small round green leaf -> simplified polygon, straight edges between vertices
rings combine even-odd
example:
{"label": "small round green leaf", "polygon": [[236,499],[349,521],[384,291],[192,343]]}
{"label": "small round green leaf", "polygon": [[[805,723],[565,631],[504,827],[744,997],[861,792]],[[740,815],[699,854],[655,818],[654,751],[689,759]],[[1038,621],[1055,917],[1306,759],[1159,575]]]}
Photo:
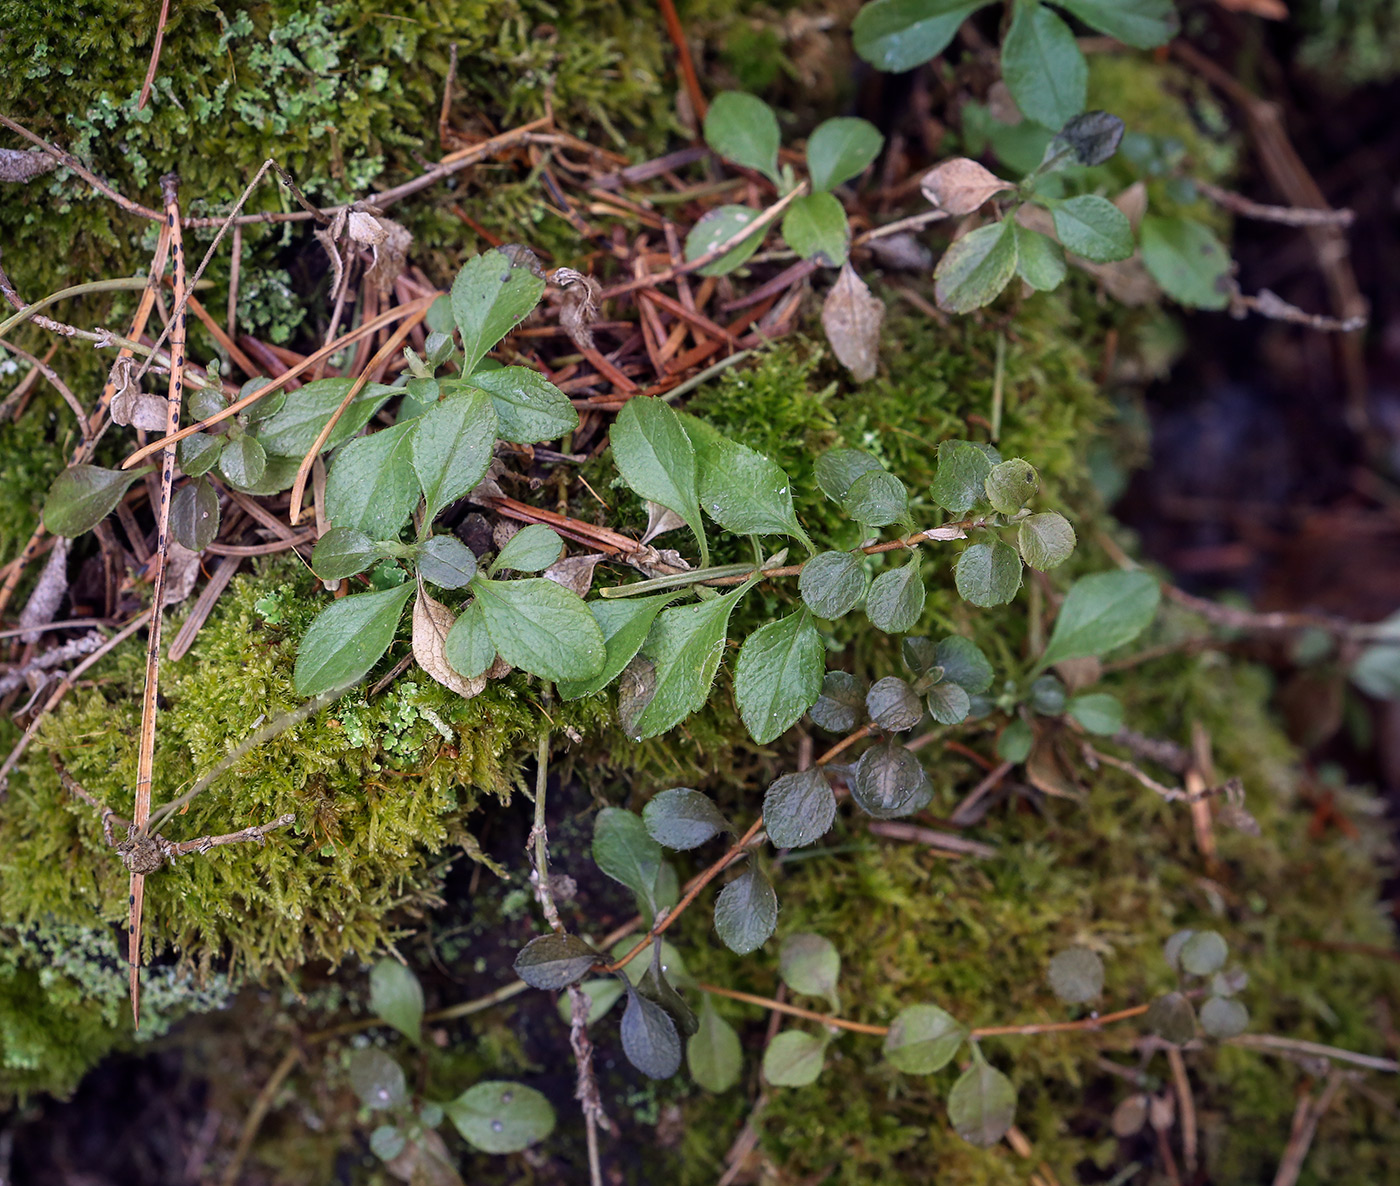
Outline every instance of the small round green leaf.
{"label": "small round green leaf", "polygon": [[369,536],[353,528],[332,526],[317,542],[313,549],[311,560],[312,569],[322,580],[334,580],[353,576],[371,567],[380,556]]}
{"label": "small round green leaf", "polygon": [[852,482],[841,504],[845,513],[858,522],[873,527],[885,526],[896,521],[906,513],[908,502],[907,491],[900,480],[883,469],[863,473]]}
{"label": "small round green leaf", "polygon": [[789,247],[804,259],[809,259],[822,266],[839,267],[846,261],[850,238],[850,230],[845,210],[834,195],[824,192],[815,192],[796,199],[785,214],[782,225],[782,234]]}
{"label": "small round green leaf", "polygon": [[967,1029],[941,1008],[926,1003],[904,1007],[893,1022],[884,1043],[884,1056],[897,1069],[908,1074],[930,1074],[939,1070],[949,1062],[967,1036]]}
{"label": "small round green leaf", "polygon": [[[455,278],[450,296],[451,310],[461,336],[464,352],[461,368],[463,374],[471,374],[490,349],[534,309],[545,289],[545,279],[533,273],[540,266],[529,253],[515,258],[497,250],[490,250],[468,260]],[[441,331],[446,325],[437,325],[430,328]]]}
{"label": "small round green leaf", "polygon": [[538,572],[548,568],[560,558],[563,546],[560,536],[550,528],[541,524],[530,524],[514,534],[501,549],[490,569],[490,575],[494,577],[500,571]]}
{"label": "small round green leaf", "polygon": [[841,960],[835,946],[823,936],[811,933],[796,933],[788,936],[782,942],[779,953],[779,969],[781,978],[793,992],[828,998],[833,998],[840,972]]}
{"label": "small round green leaf", "polygon": [[975,443],[964,441],[944,441],[939,444],[937,471],[929,492],[936,503],[955,515],[964,515],[986,497],[985,482],[1000,459]]}
{"label": "small round green leaf", "polygon": [[1061,1001],[1073,1004],[1085,1003],[1096,999],[1102,992],[1104,977],[1103,961],[1094,951],[1081,946],[1074,946],[1059,952],[1050,962],[1048,976],[1051,989]]}
{"label": "small round green leaf", "polygon": [[988,543],[974,544],[963,551],[959,558],[955,572],[955,581],[959,594],[966,600],[982,608],[988,608],[1008,603],[1013,600],[1020,587],[1022,574],[1021,560],[1016,550],[998,540]]}
{"label": "small round green leaf", "polygon": [[405,1137],[397,1127],[392,1125],[381,1125],[372,1131],[369,1142],[371,1151],[382,1160],[391,1161],[402,1153],[406,1144]]}
{"label": "small round green leaf", "polygon": [[257,439],[245,433],[236,437],[231,437],[224,445],[219,458],[218,470],[231,485],[240,490],[255,486],[262,480],[267,464],[267,454]]}
{"label": "small round green leaf", "polygon": [[1035,494],[1039,486],[1039,476],[1033,466],[1019,458],[1013,458],[994,466],[984,483],[986,495],[994,509],[1004,514],[1013,514],[1021,509]]}
{"label": "small round green leaf", "polygon": [[1066,691],[1064,685],[1056,676],[1046,674],[1035,679],[1029,688],[1028,702],[1033,711],[1045,715],[1059,715],[1064,711],[1066,702]]}
{"label": "small round green leaf", "polygon": [[1088,732],[1099,736],[1114,736],[1123,726],[1123,706],[1117,698],[1107,693],[1089,693],[1072,698],[1066,708],[1067,713]]}
{"label": "small round green leaf", "polygon": [[1014,1119],[1016,1100],[1014,1087],[1006,1076],[991,1066],[978,1054],[973,1063],[954,1084],[948,1099],[949,1116],[956,1131],[965,1140],[979,1147],[988,1148],[1000,1141],[1009,1129]]}
{"label": "small round green leaf", "polygon": [[777,897],[770,882],[750,857],[748,865],[740,875],[726,885],[717,898],[714,910],[715,930],[726,946],[739,955],[748,954],[763,945],[771,935],[776,925],[778,909]]}
{"label": "small round green leaf", "polygon": [[464,588],[477,573],[477,563],[475,555],[465,543],[451,535],[435,535],[425,542],[418,554],[417,565],[419,574],[427,581],[441,588],[448,589]]}
{"label": "small round green leaf", "polygon": [[369,1047],[353,1051],[349,1061],[349,1075],[352,1087],[364,1106],[376,1110],[385,1110],[395,1107],[407,1098],[407,1088],[404,1073],[398,1062],[381,1049]]}
{"label": "small round green leaf", "polygon": [[371,972],[370,983],[370,1007],[375,1014],[414,1043],[421,1045],[421,1025],[424,1009],[424,999],[421,985],[412,971],[396,960],[384,958],[376,962]]}
{"label": "small round green leaf", "polygon": [[959,636],[951,636],[940,641],[937,646],[934,657],[936,665],[943,669],[945,681],[959,685],[972,696],[986,691],[991,686],[994,674],[991,664],[979,647],[970,640]]}
{"label": "small round green leaf", "polygon": [[1221,935],[1214,931],[1199,931],[1192,934],[1180,948],[1179,961],[1182,970],[1193,975],[1204,976],[1213,974],[1223,967],[1228,957],[1228,945]]}
{"label": "small round green leaf", "polygon": [[1231,998],[1213,995],[1203,1003],[1200,1013],[1201,1028],[1211,1037],[1220,1040],[1231,1038],[1243,1033],[1247,1029],[1249,1022],[1249,1014],[1247,1008],[1239,1002]]}
{"label": "small round green leaf", "polygon": [[1166,962],[1173,970],[1178,972],[1182,971],[1180,960],[1180,954],[1187,941],[1196,933],[1192,930],[1184,929],[1176,932],[1167,939],[1163,946],[1163,955]]}
{"label": "small round green leaf", "polygon": [[800,1087],[809,1085],[817,1079],[823,1067],[826,1042],[806,1032],[797,1030],[785,1030],[776,1035],[765,1052],[763,1062],[763,1077],[774,1086]]}
{"label": "small round green leaf", "polygon": [[1029,755],[1034,741],[1034,736],[1028,724],[1017,717],[1007,724],[998,738],[996,750],[998,756],[1001,760],[1018,764],[1024,762]]}
{"label": "small round green leaf", "polygon": [[1045,571],[1057,566],[1070,556],[1077,542],[1075,532],[1066,519],[1054,512],[1045,512],[1030,516],[1021,523],[1018,532],[1018,547],[1025,563],[1036,570]]}
{"label": "small round green leaf", "polygon": [[934,720],[941,724],[952,725],[960,723],[967,718],[971,710],[971,698],[965,688],[945,678],[945,680],[933,686],[927,694],[928,709]]}
{"label": "small round green leaf", "polygon": [[873,722],[884,730],[899,732],[912,729],[923,716],[923,707],[918,697],[906,681],[898,677],[890,676],[877,681],[866,696],[866,708]]}
{"label": "small round green leaf", "polygon": [[643,809],[642,818],[651,837],[666,847],[677,850],[687,850],[697,847],[723,832],[732,831],[731,826],[709,797],[688,787],[662,791],[652,798]]}
{"label": "small round green leaf", "polygon": [[777,169],[780,132],[776,116],[768,104],[751,94],[729,91],[718,94],[712,101],[704,119],[704,135],[706,142],[714,152],[735,164],[761,172],[776,184],[782,182]]}
{"label": "small round green leaf", "polygon": [[864,716],[864,704],[865,688],[863,682],[846,672],[837,671],[827,673],[823,681],[821,695],[808,711],[809,717],[818,727],[833,733],[846,733],[852,731]]}
{"label": "small round green leaf", "polygon": [[900,567],[883,572],[872,583],[866,599],[866,614],[873,625],[887,633],[902,633],[915,628],[922,614],[925,601],[925,588],[919,572],[919,561],[916,554]]}
{"label": "small round green leaf", "polygon": [[873,124],[861,118],[841,117],[826,120],[815,129],[807,142],[806,155],[809,175],[813,189],[818,192],[832,189],[860,175],[878,157],[884,142],[883,136]]}
{"label": "small round green leaf", "polygon": [[1017,262],[1017,242],[1014,230],[1014,219],[1008,218],[973,230],[950,245],[935,269],[935,296],[939,308],[952,313],[968,313],[993,301],[1002,291],[1015,273]]}
{"label": "small round green leaf", "polygon": [[783,775],[771,784],[765,794],[763,806],[764,822],[770,840],[776,848],[797,848],[813,843],[829,830],[835,818],[836,802],[834,792],[820,767],[813,767],[805,771]]}
{"label": "small round green leaf", "polygon": [[865,590],[865,569],[861,559],[849,552],[827,551],[816,555],[805,564],[799,576],[799,592],[804,602],[816,617],[829,620],[840,618],[856,606]]}
{"label": "small round green leaf", "polygon": [[672,1077],[680,1067],[682,1055],[682,1043],[674,1021],[664,1009],[633,990],[628,993],[628,1001],[621,1023],[621,1035],[624,1053],[631,1064],[650,1078],[663,1079]]}
{"label": "small round green leaf", "polygon": [[1172,992],[1153,1000],[1143,1020],[1151,1030],[1166,1041],[1179,1045],[1194,1039],[1196,1030],[1194,1010],[1189,1000],[1180,992]]}
{"label": "small round green leaf", "polygon": [[196,552],[203,551],[214,539],[218,530],[220,519],[219,499],[208,480],[197,479],[181,487],[172,497],[170,512],[170,529],[176,540],[185,547]]}
{"label": "small round green leaf", "polygon": [[827,497],[838,504],[844,501],[853,483],[862,475],[883,469],[877,459],[864,451],[847,448],[837,448],[826,451],[818,457],[814,466],[814,474],[819,486]]}
{"label": "small round green leaf", "polygon": [[1126,215],[1104,197],[1090,194],[1054,202],[1050,207],[1056,231],[1065,250],[1094,262],[1105,263],[1126,259],[1133,254],[1134,246],[1132,227]]}
{"label": "small round green leaf", "polygon": [[[693,261],[729,242],[749,228],[759,216],[759,211],[740,205],[724,205],[710,211],[699,220],[687,235],[684,248],[686,261]],[[730,249],[717,259],[699,269],[699,275],[718,276],[734,271],[759,249],[764,237],[761,231],[741,239]]]}
{"label": "small round green leaf", "polygon": [[518,953],[513,966],[518,977],[534,988],[552,991],[562,989],[586,976],[595,963],[602,962],[600,955],[580,937],[561,933],[552,933],[534,938]]}
{"label": "small round green leaf", "polygon": [[196,477],[207,473],[218,463],[224,442],[221,438],[200,432],[180,440],[178,448],[180,468],[188,477]]}
{"label": "small round green leaf", "polygon": [[473,1085],[455,1099],[443,1105],[443,1110],[463,1138],[474,1147],[489,1154],[501,1154],[517,1152],[541,1141],[552,1132],[555,1124],[555,1112],[548,1099],[539,1091],[518,1083],[488,1080]]}
{"label": "small round green leaf", "polygon": [[868,814],[878,819],[888,819],[910,815],[922,809],[932,798],[933,789],[925,771],[914,754],[903,746],[891,741],[874,745],[861,756],[855,779],[851,785],[852,799]]}
{"label": "small round green leaf", "polygon": [[737,1082],[742,1070],[742,1051],[739,1038],[733,1027],[716,1012],[710,995],[705,993],[699,1020],[699,1028],[688,1040],[686,1050],[687,1063],[693,1080],[705,1090],[715,1093],[726,1091]]}

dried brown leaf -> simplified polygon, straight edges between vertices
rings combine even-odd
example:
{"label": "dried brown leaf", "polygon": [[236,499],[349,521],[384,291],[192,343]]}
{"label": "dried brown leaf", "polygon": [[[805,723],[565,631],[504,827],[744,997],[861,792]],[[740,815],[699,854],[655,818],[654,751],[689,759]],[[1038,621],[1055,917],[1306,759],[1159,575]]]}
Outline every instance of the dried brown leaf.
{"label": "dried brown leaf", "polygon": [[179,604],[190,596],[198,579],[200,571],[200,555],[171,538],[168,544],[166,558],[166,579],[162,606]]}
{"label": "dried brown leaf", "polygon": [[579,596],[584,598],[590,590],[596,565],[605,558],[601,552],[586,555],[566,557],[548,568],[541,574],[543,578],[551,580]]}
{"label": "dried brown leaf", "polygon": [[379,218],[376,223],[383,236],[373,247],[373,262],[365,277],[373,287],[381,300],[389,294],[396,280],[402,273],[406,265],[407,256],[413,242],[412,234],[403,225],[386,218]]}
{"label": "dried brown leaf", "polygon": [[420,587],[414,606],[412,625],[412,647],[414,656],[420,667],[437,682],[467,699],[472,698],[483,690],[486,684],[486,676],[464,679],[448,663],[445,656],[446,639],[455,622],[455,617],[448,608],[426,594]]}
{"label": "dried brown leaf", "polygon": [[1136,181],[1112,199],[1115,206],[1127,217],[1135,233],[1148,209],[1148,191],[1144,182]]}
{"label": "dried brown leaf", "polygon": [[866,245],[882,267],[894,270],[925,272],[934,267],[933,251],[911,232],[900,232],[892,235],[874,237],[868,240]]}
{"label": "dried brown leaf", "polygon": [[822,324],[834,352],[841,363],[847,367],[858,382],[863,382],[873,377],[877,369],[880,330],[885,311],[884,304],[873,294],[847,262],[824,302],[822,313]]}
{"label": "dried brown leaf", "polygon": [[685,520],[673,510],[648,500],[646,504],[648,515],[648,524],[641,541],[642,545],[648,544],[657,536],[685,526]]}
{"label": "dried brown leaf", "polygon": [[921,183],[922,192],[932,205],[953,215],[963,215],[973,213],[995,194],[1015,187],[1011,183],[997,177],[979,163],[968,158],[953,158],[937,166],[924,176]]}
{"label": "dried brown leaf", "polygon": [[564,290],[559,311],[560,325],[580,349],[593,349],[594,341],[591,326],[599,315],[598,295],[602,290],[598,280],[570,268],[558,268],[550,276],[550,281]]}
{"label": "dried brown leaf", "polygon": [[1216,0],[1220,6],[1229,10],[1258,16],[1265,19],[1286,20],[1290,12],[1283,0]]}

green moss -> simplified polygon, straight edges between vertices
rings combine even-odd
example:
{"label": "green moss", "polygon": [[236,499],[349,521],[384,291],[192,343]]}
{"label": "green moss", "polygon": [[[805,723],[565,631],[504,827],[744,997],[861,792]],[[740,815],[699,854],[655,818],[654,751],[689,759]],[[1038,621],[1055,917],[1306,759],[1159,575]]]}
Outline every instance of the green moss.
{"label": "green moss", "polygon": [[[1220,929],[1252,981],[1245,994],[1254,1032],[1285,1034],[1381,1054],[1376,1008],[1400,992],[1400,971],[1384,960],[1319,954],[1293,940],[1329,936],[1387,944],[1373,853],[1335,833],[1319,841],[1306,837],[1306,816],[1291,810],[1291,750],[1263,710],[1267,688],[1258,671],[1211,656],[1165,662],[1149,681],[1113,681],[1113,690],[1129,702],[1129,723],[1155,735],[1180,736],[1197,719],[1212,733],[1220,769],[1243,776],[1263,837],[1217,829],[1227,882],[1203,880],[1186,809],[1165,803],[1115,771],[1096,777],[1083,805],[1050,802],[1038,812],[1014,797],[971,834],[1000,848],[989,861],[947,861],[914,845],[877,841],[851,816],[821,851],[796,853],[774,868],[782,910],[779,934],[813,930],[835,941],[844,959],[840,990],[846,1016],[883,1025],[911,1003],[936,1002],[969,1026],[1054,1021],[1074,1015],[1049,992],[1044,973],[1052,954],[1071,943],[1088,943],[1103,953],[1107,967],[1106,1009],[1143,1002],[1174,984],[1159,948],[1168,935],[1184,925]],[[1005,1146],[983,1152],[957,1139],[946,1122],[946,1101],[957,1067],[926,1077],[898,1075],[881,1062],[879,1040],[845,1033],[836,1041],[818,1084],[801,1090],[773,1089],[758,1118],[765,1154],[796,1178],[826,1172],[831,1182],[912,1181],[936,1164],[940,1183],[1024,1181],[1025,1165]],[[1131,1089],[1096,1069],[1095,1058],[1107,1053],[1129,1066],[1139,1027],[1131,1022],[1101,1033],[986,1039],[986,1054],[1018,1085],[1018,1125],[1062,1180],[1075,1180],[1077,1165],[1102,1153],[1111,1103]],[[1209,1044],[1187,1055],[1211,1180],[1258,1181],[1272,1171],[1287,1133],[1302,1072],[1272,1056]],[[1384,1176],[1384,1150],[1400,1137],[1395,1119],[1360,1097],[1341,1104],[1330,1131],[1320,1136],[1311,1180],[1363,1184]],[[743,960],[717,947],[704,911],[683,920],[676,940],[694,976],[771,996],[777,987],[775,943]],[[729,1131],[735,1101],[696,1095],[687,1113],[694,1132]],[[944,814],[975,772],[951,757],[928,763],[942,794],[932,809]],[[762,1011],[721,1001],[718,1007],[756,1040],[768,1021]],[[712,1181],[714,1165],[699,1161],[682,1169],[686,1182]],[[1351,809],[1373,815],[1375,802],[1355,799]],[[1161,1056],[1148,1073],[1169,1077]]]}
{"label": "green moss", "polygon": [[[510,797],[520,759],[532,749],[539,715],[531,691],[519,678],[499,682],[475,700],[465,701],[420,675],[403,679],[373,698],[361,687],[312,719],[254,750],[164,829],[172,840],[230,832],[292,812],[299,819],[295,833],[275,833],[265,845],[230,846],[180,860],[150,878],[146,898],[146,935],[156,953],[169,946],[205,963],[224,959],[233,971],[255,975],[376,951],[398,931],[393,912],[431,900],[450,850],[472,844],[462,820],[485,801]],[[60,756],[76,780],[119,812],[130,813],[144,648],[138,645],[118,650],[89,691],[74,694],[45,726],[22,776],[14,778],[0,827],[4,850],[0,913],[19,924],[50,916],[68,922],[119,921],[126,913],[126,873],[104,842],[92,810],[62,793],[43,751]],[[296,641],[319,606],[308,577],[286,564],[271,566],[262,577],[235,580],[187,658],[164,667],[155,784],[159,802],[186,788],[267,718],[297,707],[290,676]],[[587,703],[559,708],[555,719],[583,735],[601,724],[602,705]],[[400,642],[385,666],[407,648]]]}

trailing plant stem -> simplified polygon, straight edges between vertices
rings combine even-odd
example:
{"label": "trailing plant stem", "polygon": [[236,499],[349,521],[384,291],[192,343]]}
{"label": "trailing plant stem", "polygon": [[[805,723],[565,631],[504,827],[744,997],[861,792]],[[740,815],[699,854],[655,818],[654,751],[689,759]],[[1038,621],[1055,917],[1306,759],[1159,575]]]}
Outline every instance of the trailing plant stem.
{"label": "trailing plant stem", "polygon": [[[891,1031],[889,1026],[859,1022],[810,1010],[771,998],[704,983],[697,983],[696,987],[707,993],[732,999],[832,1027],[875,1036],[885,1036]],[[1104,1015],[1068,1022],[982,1027],[969,1030],[969,1038],[974,1039],[997,1036],[1034,1035],[1043,1033],[1090,1030],[1146,1014],[1149,1005],[1140,1005]]]}

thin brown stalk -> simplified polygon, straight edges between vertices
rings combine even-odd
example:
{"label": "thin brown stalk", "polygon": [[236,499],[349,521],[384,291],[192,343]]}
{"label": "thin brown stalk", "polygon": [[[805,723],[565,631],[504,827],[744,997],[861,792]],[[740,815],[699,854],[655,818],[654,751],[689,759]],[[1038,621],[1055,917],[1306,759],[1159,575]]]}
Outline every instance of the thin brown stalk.
{"label": "thin brown stalk", "polygon": [[300,520],[305,489],[314,462],[326,444],[336,424],[358,394],[365,387],[380,365],[396,354],[413,328],[426,317],[431,302],[425,299],[416,303],[421,306],[408,315],[369,362],[361,374],[350,387],[340,404],[328,419],[300,464],[290,493],[289,522],[294,525]]}
{"label": "thin brown stalk", "polygon": [[150,95],[157,72],[163,44],[169,8],[169,0],[163,0],[158,19],[154,43],[148,67],[138,99],[137,110],[143,109]]}
{"label": "thin brown stalk", "polygon": [[396,306],[323,347],[260,388],[225,408],[213,416],[186,427],[178,432],[155,441],[137,450],[124,460],[122,468],[127,469],[143,460],[148,456],[180,441],[196,432],[203,431],[236,415],[307,370],[317,362],[347,345],[375,332],[384,325],[390,324],[427,308],[436,299],[435,295],[406,306]]}
{"label": "thin brown stalk", "polygon": [[[152,586],[152,606],[138,748],[137,777],[132,821],[134,830],[144,836],[150,815],[161,642],[162,610],[167,572],[170,506],[176,458],[174,443],[167,445],[161,457],[160,497],[156,510],[156,548]],[[162,178],[174,279],[175,308],[170,327],[170,349],[171,361],[167,399],[167,437],[178,430],[182,400],[185,341],[185,316],[183,303],[186,280],[178,200],[178,177],[172,173]],[[130,877],[130,917],[128,955],[131,1004],[135,1028],[140,1028],[141,927],[145,874],[133,870]]]}

